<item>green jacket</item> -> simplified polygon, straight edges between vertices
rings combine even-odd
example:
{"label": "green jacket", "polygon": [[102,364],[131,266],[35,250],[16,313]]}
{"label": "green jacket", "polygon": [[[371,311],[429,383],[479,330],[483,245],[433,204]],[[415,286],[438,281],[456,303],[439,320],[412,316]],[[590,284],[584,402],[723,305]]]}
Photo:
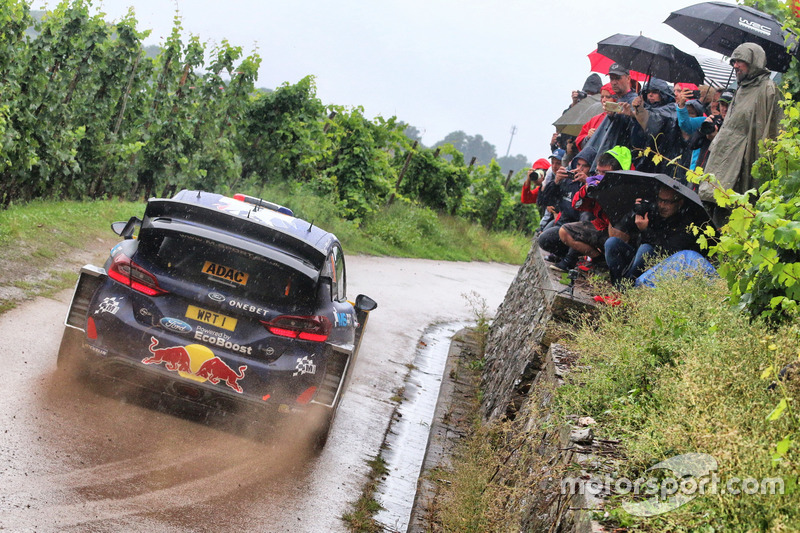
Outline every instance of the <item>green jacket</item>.
{"label": "green jacket", "polygon": [[[749,64],[748,75],[740,83],[722,126],[709,147],[710,154],[705,171],[714,174],[724,188],[741,193],[755,187],[751,173],[752,165],[758,157],[758,142],[763,139],[777,137],[779,124],[782,117],[782,111],[778,104],[779,100],[779,92],[773,81],[769,78],[770,72],[766,68],[766,54],[760,46],[753,43],[745,43],[736,47],[731,56],[731,62],[738,59]],[[704,182],[700,184],[699,194],[702,200],[713,201],[713,185]]]}

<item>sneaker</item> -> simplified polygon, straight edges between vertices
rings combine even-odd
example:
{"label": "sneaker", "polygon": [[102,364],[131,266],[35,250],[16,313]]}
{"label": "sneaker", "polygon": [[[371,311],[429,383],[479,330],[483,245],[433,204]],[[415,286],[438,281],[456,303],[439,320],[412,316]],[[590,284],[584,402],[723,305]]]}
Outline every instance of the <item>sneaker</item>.
{"label": "sneaker", "polygon": [[555,271],[560,272],[567,272],[575,267],[575,265],[568,264],[566,260],[563,259],[557,263],[549,265],[549,268]]}

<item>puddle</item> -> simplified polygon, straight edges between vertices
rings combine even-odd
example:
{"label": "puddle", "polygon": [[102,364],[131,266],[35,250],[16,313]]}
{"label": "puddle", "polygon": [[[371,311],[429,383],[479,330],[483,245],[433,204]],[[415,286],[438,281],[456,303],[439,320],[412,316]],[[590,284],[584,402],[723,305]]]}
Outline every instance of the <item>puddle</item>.
{"label": "puddle", "polygon": [[388,472],[375,494],[375,499],[385,508],[374,517],[390,531],[407,531],[417,490],[417,484],[424,460],[451,341],[454,334],[467,326],[466,322],[438,324],[430,327],[423,334],[413,362],[414,366],[406,380],[404,399],[398,408],[385,441],[385,448],[381,455],[385,459]]}

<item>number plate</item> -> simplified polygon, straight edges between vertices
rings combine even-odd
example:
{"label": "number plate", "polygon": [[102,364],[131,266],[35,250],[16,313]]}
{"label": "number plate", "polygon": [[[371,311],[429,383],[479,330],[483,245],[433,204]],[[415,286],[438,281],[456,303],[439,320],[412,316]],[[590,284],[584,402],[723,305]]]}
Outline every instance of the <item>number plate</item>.
{"label": "number plate", "polygon": [[237,319],[204,309],[190,305],[187,309],[185,317],[231,331],[234,331],[237,323]]}

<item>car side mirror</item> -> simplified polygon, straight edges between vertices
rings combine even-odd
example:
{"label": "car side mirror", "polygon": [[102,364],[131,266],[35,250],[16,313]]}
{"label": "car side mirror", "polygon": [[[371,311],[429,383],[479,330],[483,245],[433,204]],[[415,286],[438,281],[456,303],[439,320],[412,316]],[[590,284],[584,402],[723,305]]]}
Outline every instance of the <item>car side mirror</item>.
{"label": "car side mirror", "polygon": [[355,308],[360,311],[371,311],[377,308],[377,303],[371,298],[365,295],[361,294],[356,297],[355,304]]}
{"label": "car side mirror", "polygon": [[127,222],[121,221],[111,223],[111,229],[117,234],[126,239],[132,239],[137,228],[141,228],[142,220],[133,215]]}

